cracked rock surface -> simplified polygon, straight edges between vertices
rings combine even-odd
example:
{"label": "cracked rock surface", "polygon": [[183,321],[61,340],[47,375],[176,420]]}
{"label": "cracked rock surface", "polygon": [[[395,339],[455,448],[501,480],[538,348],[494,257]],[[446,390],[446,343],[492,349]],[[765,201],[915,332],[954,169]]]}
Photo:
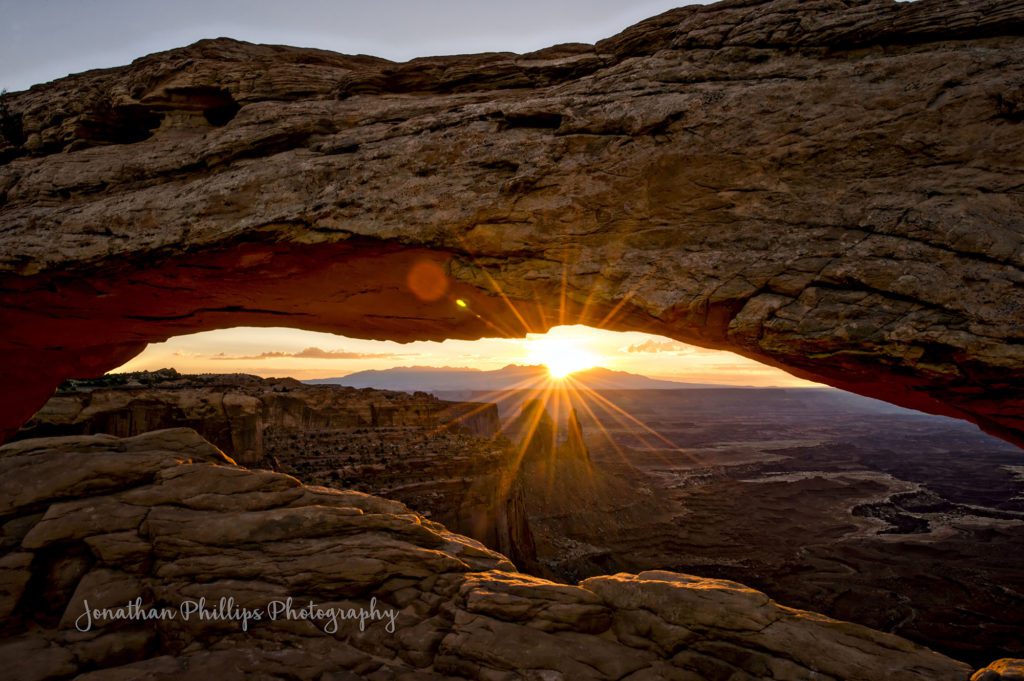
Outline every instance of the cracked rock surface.
{"label": "cracked rock surface", "polygon": [[[100,435],[25,440],[0,447],[1,549],[0,563],[0,660],[6,680],[180,678],[263,679],[677,679],[691,681],[758,679],[967,680],[968,666],[891,635],[776,604],[766,595],[736,583],[667,572],[610,575],[589,579],[573,587],[517,573],[508,559],[413,513],[400,503],[359,493],[306,486],[288,475],[241,468],[190,429],[171,429],[123,439]],[[137,598],[154,612],[204,598],[212,611],[223,598],[234,598],[231,608],[265,612],[243,632],[238,617],[131,619],[97,616],[85,632],[85,601],[91,610],[125,608]],[[393,633],[382,619],[368,621],[361,632],[357,620],[341,618],[336,632],[325,632],[326,620],[269,618],[269,604],[291,596],[298,608],[312,600],[319,606],[397,611]],[[993,665],[991,674],[1010,667],[1003,660]]]}

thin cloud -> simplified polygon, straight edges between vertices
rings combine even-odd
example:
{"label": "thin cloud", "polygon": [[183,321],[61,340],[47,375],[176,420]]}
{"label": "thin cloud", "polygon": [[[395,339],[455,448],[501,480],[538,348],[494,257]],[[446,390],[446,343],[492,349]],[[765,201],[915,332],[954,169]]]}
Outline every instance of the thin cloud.
{"label": "thin cloud", "polygon": [[668,352],[677,353],[682,353],[692,351],[691,347],[679,342],[670,340],[664,341],[658,341],[651,339],[642,343],[631,345],[627,348],[627,353],[664,353]]}
{"label": "thin cloud", "polygon": [[340,350],[326,350],[316,347],[309,347],[297,352],[269,351],[255,355],[239,356],[232,356],[220,353],[210,358],[216,360],[260,360],[286,358],[318,359],[333,360],[368,359],[387,359],[410,356],[406,354],[388,353],[365,353]]}

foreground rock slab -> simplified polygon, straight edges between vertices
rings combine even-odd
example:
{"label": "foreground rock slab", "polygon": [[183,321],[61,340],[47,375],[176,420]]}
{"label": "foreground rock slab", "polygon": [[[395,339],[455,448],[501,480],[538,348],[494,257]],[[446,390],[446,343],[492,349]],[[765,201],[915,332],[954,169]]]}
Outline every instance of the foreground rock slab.
{"label": "foreground rock slab", "polygon": [[150,342],[213,328],[281,325],[393,340],[518,336],[565,322],[647,331],[742,354],[821,382],[922,410],[970,419],[998,436],[1024,444],[1024,241],[1021,175],[1024,170],[1024,0],[847,0],[732,0],[670,11],[594,45],[562,45],[522,56],[506,53],[420,59],[400,64],[370,57],[216,40],[142,58],[126,67],[83,73],[8,96],[0,152],[0,349],[7,358],[0,379],[22,390],[0,398],[0,439],[9,435],[48,398],[63,378],[100,374],[125,362]]}
{"label": "foreground rock slab", "polygon": [[[763,594],[736,583],[665,572],[598,576],[573,587],[519,574],[506,558],[419,516],[399,503],[364,494],[306,486],[288,475],[239,467],[193,431],[173,428],[124,439],[101,435],[27,440],[0,447],[2,550],[0,561],[0,662],[6,679],[35,680],[74,678],[97,680],[214,678],[225,679],[556,679],[668,679],[713,681],[717,679],[966,681],[968,666],[894,636],[779,605]],[[269,614],[292,598],[292,614]]]}

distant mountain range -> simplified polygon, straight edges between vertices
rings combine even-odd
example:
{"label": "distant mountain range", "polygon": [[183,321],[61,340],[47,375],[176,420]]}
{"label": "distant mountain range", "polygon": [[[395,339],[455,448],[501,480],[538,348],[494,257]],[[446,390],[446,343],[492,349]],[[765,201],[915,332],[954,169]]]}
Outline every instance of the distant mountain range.
{"label": "distant mountain range", "polygon": [[[501,369],[488,371],[466,368],[416,366],[358,372],[341,377],[306,380],[307,384],[329,384],[410,392],[467,391],[501,391],[543,388],[549,379],[547,369],[543,366],[509,365]],[[669,390],[737,387],[718,384],[704,384],[655,379],[636,374],[597,367],[573,373],[570,377],[572,381],[594,390],[645,390],[656,389]]]}

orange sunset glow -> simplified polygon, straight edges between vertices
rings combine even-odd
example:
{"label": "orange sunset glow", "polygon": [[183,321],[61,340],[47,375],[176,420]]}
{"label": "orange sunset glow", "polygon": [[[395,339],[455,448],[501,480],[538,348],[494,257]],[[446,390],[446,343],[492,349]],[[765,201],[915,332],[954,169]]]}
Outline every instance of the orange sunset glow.
{"label": "orange sunset glow", "polygon": [[266,377],[290,376],[303,380],[342,376],[361,371],[406,366],[461,367],[491,371],[511,364],[528,365],[545,364],[556,379],[595,366],[669,380],[740,386],[767,387],[805,387],[817,385],[773,368],[728,352],[705,349],[659,336],[636,332],[617,332],[577,325],[555,327],[545,334],[527,334],[525,338],[486,338],[474,341],[457,340],[404,342],[366,340],[288,328],[237,327],[177,337],[163,343],[156,343],[115,371],[154,370],[171,366],[184,373],[247,373]]}

